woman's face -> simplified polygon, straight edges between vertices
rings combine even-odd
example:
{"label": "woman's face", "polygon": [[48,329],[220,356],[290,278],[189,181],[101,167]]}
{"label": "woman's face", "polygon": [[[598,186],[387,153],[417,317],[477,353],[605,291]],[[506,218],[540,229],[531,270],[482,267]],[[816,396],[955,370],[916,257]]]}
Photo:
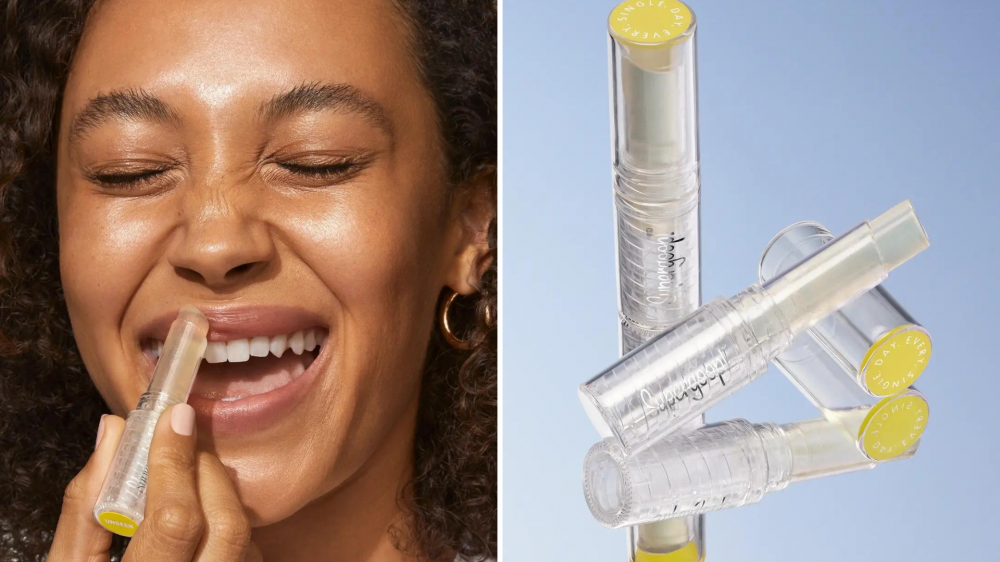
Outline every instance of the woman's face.
{"label": "woman's face", "polygon": [[215,452],[229,468],[252,520],[258,525],[277,521],[377,463],[396,476],[408,467],[422,365],[439,292],[445,284],[469,293],[468,248],[455,202],[448,197],[434,105],[417,72],[403,20],[391,2],[221,0],[193,2],[105,2],[90,16],[65,89],[59,134],[58,197],[62,281],[76,339],[91,377],[116,414],[125,415],[148,386],[158,347],[179,307],[193,303],[210,319],[209,347],[189,402],[197,409],[200,447]]}

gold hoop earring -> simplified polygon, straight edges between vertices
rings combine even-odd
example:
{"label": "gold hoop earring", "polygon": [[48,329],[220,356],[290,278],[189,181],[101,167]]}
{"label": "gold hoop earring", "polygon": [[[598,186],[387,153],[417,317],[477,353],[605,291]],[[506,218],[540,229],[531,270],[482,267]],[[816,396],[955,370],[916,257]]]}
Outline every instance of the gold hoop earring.
{"label": "gold hoop earring", "polygon": [[453,332],[448,319],[448,315],[450,307],[457,297],[458,293],[452,290],[449,295],[442,302],[439,308],[438,317],[440,330],[447,343],[452,347],[459,350],[468,350],[472,348],[474,342],[470,340],[463,340],[457,337]]}

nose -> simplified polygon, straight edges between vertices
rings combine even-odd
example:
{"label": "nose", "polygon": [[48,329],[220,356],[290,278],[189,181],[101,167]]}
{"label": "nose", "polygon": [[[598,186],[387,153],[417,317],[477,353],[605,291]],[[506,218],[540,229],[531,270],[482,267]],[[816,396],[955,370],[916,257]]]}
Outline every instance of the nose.
{"label": "nose", "polygon": [[203,198],[193,197],[185,206],[187,216],[179,236],[168,252],[168,259],[178,275],[193,282],[202,284],[214,290],[225,290],[244,285],[261,276],[275,260],[276,250],[267,225],[250,214],[244,212],[236,205],[222,197],[215,197],[211,202]]}

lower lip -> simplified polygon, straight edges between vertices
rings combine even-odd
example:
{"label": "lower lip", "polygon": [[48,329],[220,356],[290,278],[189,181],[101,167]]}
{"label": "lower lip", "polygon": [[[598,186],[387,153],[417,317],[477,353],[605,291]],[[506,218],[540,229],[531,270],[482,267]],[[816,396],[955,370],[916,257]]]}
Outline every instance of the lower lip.
{"label": "lower lip", "polygon": [[203,431],[207,431],[216,436],[243,434],[263,430],[272,426],[296,407],[306,397],[313,382],[328,360],[327,346],[323,346],[316,358],[302,374],[287,384],[264,393],[229,401],[218,400],[201,397],[193,394],[189,396],[188,403],[195,410],[198,427]]}

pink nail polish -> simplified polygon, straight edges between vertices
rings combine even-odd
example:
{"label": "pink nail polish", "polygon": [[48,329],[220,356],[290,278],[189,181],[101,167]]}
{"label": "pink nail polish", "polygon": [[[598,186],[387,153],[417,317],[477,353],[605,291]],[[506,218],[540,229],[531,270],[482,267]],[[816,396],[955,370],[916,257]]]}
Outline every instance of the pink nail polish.
{"label": "pink nail polish", "polygon": [[104,435],[105,429],[105,419],[106,415],[102,415],[100,421],[97,431],[96,438],[95,446],[94,447],[95,451],[99,446],[102,439]]}
{"label": "pink nail polish", "polygon": [[174,406],[171,411],[171,419],[170,421],[173,431],[179,435],[186,436],[190,436],[193,434],[195,419],[195,413],[192,407],[185,403],[181,403]]}

